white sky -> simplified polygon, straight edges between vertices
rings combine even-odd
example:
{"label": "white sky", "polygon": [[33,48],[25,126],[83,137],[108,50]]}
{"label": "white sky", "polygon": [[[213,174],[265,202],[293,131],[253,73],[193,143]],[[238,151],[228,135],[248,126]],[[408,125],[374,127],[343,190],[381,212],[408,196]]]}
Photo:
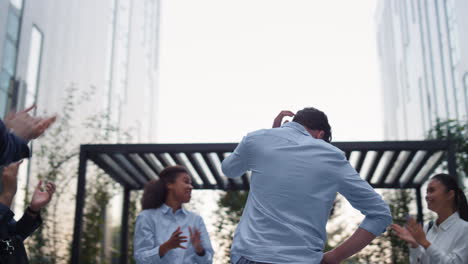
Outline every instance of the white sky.
{"label": "white sky", "polygon": [[326,1],[310,0],[162,0],[161,7],[160,58],[160,85],[158,107],[158,125],[157,142],[185,143],[194,142],[238,142],[247,132],[270,127],[274,117],[282,110],[299,110],[306,106],[314,106],[327,113],[336,141],[362,141],[383,139],[383,117],[379,67],[377,55],[376,34],[374,18],[376,0],[330,0]]}

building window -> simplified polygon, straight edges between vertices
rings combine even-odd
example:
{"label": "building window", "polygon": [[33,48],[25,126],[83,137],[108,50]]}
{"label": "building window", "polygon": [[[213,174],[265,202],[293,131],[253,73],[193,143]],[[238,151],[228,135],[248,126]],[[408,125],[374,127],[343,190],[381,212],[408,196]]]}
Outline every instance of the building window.
{"label": "building window", "polygon": [[28,63],[27,80],[27,88],[25,102],[25,107],[32,105],[36,100],[36,93],[37,95],[39,77],[41,60],[42,48],[43,34],[35,24],[32,28]]}
{"label": "building window", "polygon": [[3,54],[3,69],[11,76],[15,75],[16,64],[17,50],[14,44],[9,41],[6,41],[5,44]]}
{"label": "building window", "polygon": [[23,0],[10,0],[11,5],[15,7],[16,9],[21,10],[22,10],[23,6]]}
{"label": "building window", "polygon": [[8,13],[7,30],[7,36],[14,42],[16,42],[18,39],[19,26],[20,22],[18,11],[17,11],[12,8],[11,7]]}
{"label": "building window", "polygon": [[14,78],[16,72],[17,56],[18,48],[17,50],[19,35],[21,16],[21,10],[23,2],[22,0],[11,0],[9,10],[8,8],[7,26],[5,40],[3,47],[3,56],[0,67],[0,103],[1,101],[0,116],[3,117],[10,107],[15,106],[17,102],[15,97],[16,91],[10,83]]}

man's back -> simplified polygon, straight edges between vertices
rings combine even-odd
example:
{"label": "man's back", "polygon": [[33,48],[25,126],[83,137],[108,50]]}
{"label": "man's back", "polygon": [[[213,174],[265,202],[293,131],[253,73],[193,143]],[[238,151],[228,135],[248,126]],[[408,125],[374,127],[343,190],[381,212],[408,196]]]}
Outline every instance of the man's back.
{"label": "man's back", "polygon": [[322,252],[326,237],[326,223],[337,192],[343,193],[353,205],[367,215],[371,214],[375,215],[388,213],[388,209],[381,199],[367,183],[363,181],[347,161],[341,151],[323,140],[315,139],[309,135],[302,125],[291,121],[280,128],[256,131],[246,136],[233,154],[223,162],[223,170],[228,177],[240,176],[247,170],[252,170],[252,176],[249,197],[241,220],[235,234],[231,254],[238,257],[243,256],[254,261],[273,263],[319,263],[322,258]]}

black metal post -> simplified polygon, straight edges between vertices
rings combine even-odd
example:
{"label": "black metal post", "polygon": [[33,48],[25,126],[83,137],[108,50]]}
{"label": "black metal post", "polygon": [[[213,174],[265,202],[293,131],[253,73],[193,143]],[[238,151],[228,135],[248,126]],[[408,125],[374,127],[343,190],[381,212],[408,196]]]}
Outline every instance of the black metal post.
{"label": "black metal post", "polygon": [[120,260],[120,264],[127,264],[128,262],[128,226],[129,218],[128,220],[129,215],[130,193],[130,189],[127,187],[124,188],[123,207],[121,225],[121,235],[120,240],[121,238],[120,245],[121,250]]}
{"label": "black metal post", "polygon": [[74,225],[74,229],[72,247],[72,251],[71,264],[80,264],[80,246],[82,227],[83,215],[83,211],[85,204],[85,198],[86,176],[87,154],[82,145],[80,149],[79,163],[78,176],[77,186],[76,203]]}
{"label": "black metal post", "polygon": [[416,193],[417,205],[417,220],[419,223],[423,223],[424,219],[423,218],[423,208],[422,203],[421,190],[421,186],[420,186],[416,188],[415,189]]}

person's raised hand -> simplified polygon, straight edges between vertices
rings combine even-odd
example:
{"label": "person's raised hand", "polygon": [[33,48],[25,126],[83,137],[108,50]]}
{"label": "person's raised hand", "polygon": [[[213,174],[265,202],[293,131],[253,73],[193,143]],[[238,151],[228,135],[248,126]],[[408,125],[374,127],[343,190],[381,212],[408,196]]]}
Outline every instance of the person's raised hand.
{"label": "person's raised hand", "polygon": [[[280,112],[274,120],[272,128],[276,128],[281,126],[283,118],[287,116],[292,117],[295,115],[292,111],[286,110],[284,110]],[[289,121],[285,121],[285,123],[287,122]]]}
{"label": "person's raised hand", "polygon": [[8,166],[4,167],[1,177],[2,179],[3,189],[1,194],[0,195],[0,202],[5,205],[9,207],[17,191],[17,176],[19,167],[22,162],[22,160],[17,162],[13,163]]}
{"label": "person's raised hand", "polygon": [[36,187],[32,197],[30,205],[30,209],[36,212],[38,212],[50,202],[56,188],[54,184],[50,182],[45,184],[44,189],[43,191],[42,189],[43,181],[39,181],[38,185]]}
{"label": "person's raised hand", "polygon": [[417,243],[425,248],[429,247],[430,246],[430,242],[426,239],[426,235],[421,224],[417,223],[417,221],[413,218],[409,218],[408,222],[407,223],[407,228],[409,232],[414,238]]}
{"label": "person's raised hand", "polygon": [[23,139],[28,141],[36,138],[42,135],[48,127],[55,122],[56,116],[49,117],[45,118],[41,117],[33,117],[28,113],[32,110],[37,106],[33,105],[19,112],[12,112],[8,113],[4,121],[7,128],[11,129],[14,134]]}
{"label": "person's raised hand", "polygon": [[201,236],[201,232],[196,228],[195,227],[193,231],[190,226],[189,228],[190,238],[192,245],[194,248],[197,254],[201,255],[204,253],[204,249],[202,245]]}
{"label": "person's raised hand", "polygon": [[408,230],[408,229],[397,224],[392,224],[391,227],[393,231],[393,233],[401,239],[407,242],[413,248],[417,248],[418,246],[418,244],[412,235]]}
{"label": "person's raised hand", "polygon": [[172,233],[171,238],[161,245],[159,249],[159,253],[160,257],[162,257],[169,251],[173,249],[178,248],[186,249],[186,247],[181,245],[181,243],[187,242],[187,236],[181,236],[183,232],[181,231],[180,226]]}

